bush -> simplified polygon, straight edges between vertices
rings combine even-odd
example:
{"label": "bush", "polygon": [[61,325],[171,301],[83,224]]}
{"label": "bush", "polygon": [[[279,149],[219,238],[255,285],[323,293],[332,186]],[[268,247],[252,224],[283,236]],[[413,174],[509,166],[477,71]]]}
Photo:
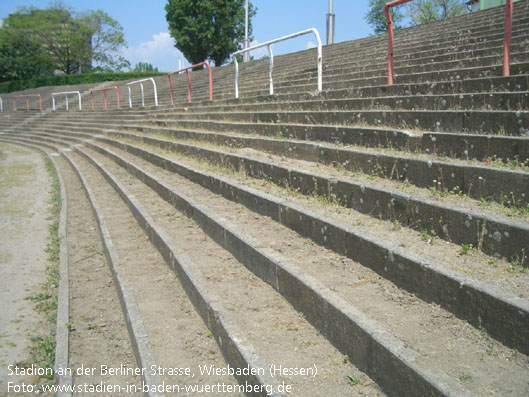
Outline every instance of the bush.
{"label": "bush", "polygon": [[129,72],[127,73],[102,73],[80,74],[56,76],[43,77],[26,80],[20,80],[0,82],[0,93],[7,93],[46,86],[74,85],[100,83],[100,82],[111,81],[126,80],[138,78],[144,78],[162,75],[166,75],[166,73],[162,73],[150,72],[146,73],[138,72]]}

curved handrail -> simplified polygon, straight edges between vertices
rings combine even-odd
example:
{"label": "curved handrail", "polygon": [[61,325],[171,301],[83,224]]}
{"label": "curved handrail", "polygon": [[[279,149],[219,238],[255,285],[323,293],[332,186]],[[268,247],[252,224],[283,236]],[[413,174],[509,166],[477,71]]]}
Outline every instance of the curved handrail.
{"label": "curved handrail", "polygon": [[154,93],[155,106],[158,106],[157,89],[156,84],[153,78],[147,78],[143,79],[127,83],[128,92],[129,96],[129,108],[132,108],[131,93],[130,85],[131,85],[139,83],[141,88],[141,96],[142,104],[143,108],[145,106],[144,101],[144,95],[143,82],[147,81],[151,81],[153,85]]}
{"label": "curved handrail", "polygon": [[208,61],[203,61],[205,62],[198,63],[185,68],[180,69],[176,71],[168,73],[169,83],[170,81],[171,101],[171,105],[174,105],[173,86],[172,75],[185,71],[187,75],[188,81],[188,102],[191,103],[191,78],[189,72],[189,70],[196,67],[205,65],[208,69],[209,73],[209,100],[213,100],[212,87],[212,70]]}
{"label": "curved handrail", "polygon": [[78,98],[79,110],[82,110],[81,97],[81,96],[79,91],[68,91],[70,92],[66,92],[52,93],[52,110],[54,111],[56,110],[55,101],[55,96],[58,95],[64,95],[65,97],[65,104],[67,112],[69,110],[68,101],[68,94],[77,94]]}
{"label": "curved handrail", "polygon": [[13,100],[13,108],[15,112],[17,110],[16,105],[16,99],[19,98],[24,98],[26,99],[26,103],[27,111],[29,111],[29,97],[37,97],[39,98],[40,110],[42,113],[42,99],[40,94],[25,94],[27,95],[22,95],[12,96]]}
{"label": "curved handrail", "polygon": [[106,91],[114,89],[116,90],[117,100],[117,105],[118,109],[120,109],[119,90],[117,86],[112,86],[114,87],[110,87],[98,89],[94,89],[90,90],[91,94],[91,98],[92,110],[94,110],[94,94],[92,93],[102,91],[104,92],[104,102],[105,110],[107,110],[107,96]]}
{"label": "curved handrail", "polygon": [[271,47],[272,44],[283,41],[303,35],[313,33],[315,34],[318,45],[317,47],[318,51],[317,67],[318,69],[318,91],[322,92],[322,44],[318,30],[314,27],[309,29],[268,41],[264,43],[251,47],[237,51],[232,54],[232,58],[235,64],[235,98],[239,98],[239,87],[238,83],[239,71],[238,63],[236,55],[244,53],[262,47],[267,46],[270,57],[270,95],[274,95],[273,82],[273,53]]}

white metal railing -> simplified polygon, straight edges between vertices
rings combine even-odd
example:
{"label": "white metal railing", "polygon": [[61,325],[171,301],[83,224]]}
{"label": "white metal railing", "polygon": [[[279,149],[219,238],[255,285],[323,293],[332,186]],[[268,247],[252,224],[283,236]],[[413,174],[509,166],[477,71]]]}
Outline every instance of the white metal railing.
{"label": "white metal railing", "polygon": [[0,112],[3,112],[3,104],[1,96],[0,99]]}
{"label": "white metal railing", "polygon": [[232,54],[232,58],[235,64],[235,97],[239,98],[239,87],[238,82],[239,72],[238,63],[236,55],[248,52],[255,49],[267,46],[270,57],[270,70],[269,74],[270,82],[270,95],[274,95],[273,80],[273,53],[271,47],[272,44],[307,34],[314,33],[316,37],[318,54],[317,64],[318,76],[318,91],[322,92],[322,44],[318,30],[314,28],[309,29],[292,34],[276,39],[251,47],[237,51]]}
{"label": "white metal railing", "polygon": [[153,85],[154,90],[154,94],[155,106],[158,106],[157,91],[156,84],[153,78],[146,78],[144,79],[127,83],[128,92],[129,96],[129,107],[132,108],[131,93],[130,85],[140,83],[142,106],[145,107],[143,82],[147,81],[151,81]]}
{"label": "white metal railing", "polygon": [[78,100],[79,110],[82,110],[81,97],[80,92],[78,91],[69,91],[71,92],[66,92],[52,93],[52,110],[56,112],[55,100],[55,96],[58,95],[64,95],[65,97],[65,102],[67,112],[69,110],[68,99],[68,94],[75,94],[78,96]]}

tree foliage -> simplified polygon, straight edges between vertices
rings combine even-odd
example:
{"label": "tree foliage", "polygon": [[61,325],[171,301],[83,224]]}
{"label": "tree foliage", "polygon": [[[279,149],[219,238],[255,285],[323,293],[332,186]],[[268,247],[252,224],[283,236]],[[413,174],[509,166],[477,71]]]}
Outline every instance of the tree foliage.
{"label": "tree foliage", "polygon": [[107,71],[120,71],[130,66],[130,62],[118,54],[119,49],[126,45],[123,29],[121,25],[102,10],[89,11],[90,12],[81,19],[83,25],[86,26],[91,36],[91,44],[92,60],[96,63],[98,70]]}
{"label": "tree foliage", "polygon": [[128,65],[128,61],[116,54],[120,46],[125,45],[123,30],[119,24],[102,11],[92,11],[80,16],[75,16],[73,11],[56,2],[48,8],[43,10],[32,7],[26,8],[21,8],[3,20],[0,30],[0,79],[4,80],[17,79],[24,79],[50,75],[57,71],[66,74],[85,72],[93,70],[102,71],[119,70],[123,67]]}
{"label": "tree foliage", "polygon": [[[242,48],[245,28],[245,19],[244,0],[169,0],[165,7],[166,17],[171,35],[176,41],[176,46],[193,65],[209,59],[213,60],[216,66],[220,66],[229,58],[230,54]],[[256,12],[253,6],[249,1],[249,36],[252,30],[251,18]]]}
{"label": "tree foliage", "polygon": [[[364,17],[365,21],[372,27],[375,34],[379,34],[387,32],[388,28],[386,18],[384,12],[384,7],[388,0],[369,0],[369,10]],[[390,14],[392,18],[393,24],[394,29],[398,29],[402,27],[401,24],[404,18],[404,13],[402,12],[400,7],[392,7],[390,10]]]}
{"label": "tree foliage", "polygon": [[[402,24],[406,16],[408,17],[411,25],[418,25],[436,21],[460,15],[468,11],[465,4],[466,0],[415,0],[403,5],[391,8],[390,11],[395,29],[403,28]],[[365,21],[372,26],[375,34],[387,32],[387,24],[384,13],[384,7],[388,0],[369,0],[369,10],[365,16]]]}
{"label": "tree foliage", "polygon": [[410,2],[408,8],[408,15],[412,25],[417,25],[441,20],[461,15],[467,11],[465,0],[415,0]]}
{"label": "tree foliage", "polygon": [[138,62],[135,66],[132,72],[158,72],[158,68],[152,67],[154,66],[150,63],[148,63]]}

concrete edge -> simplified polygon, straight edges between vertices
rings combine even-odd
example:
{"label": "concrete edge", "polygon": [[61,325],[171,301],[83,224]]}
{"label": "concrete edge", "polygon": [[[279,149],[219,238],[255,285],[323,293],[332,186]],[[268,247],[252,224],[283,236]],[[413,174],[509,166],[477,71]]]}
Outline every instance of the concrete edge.
{"label": "concrete edge", "polygon": [[[427,301],[437,302],[453,313],[477,327],[483,327],[498,340],[523,352],[529,352],[529,330],[527,320],[529,316],[529,305],[527,301],[488,285],[450,271],[434,263],[430,263],[407,253],[397,247],[393,247],[380,242],[371,240],[359,234],[352,229],[326,220],[313,213],[226,180],[197,171],[166,158],[147,152],[142,149],[130,150],[133,145],[119,144],[128,147],[128,151],[156,165],[176,173],[180,169],[181,175],[231,200],[235,200],[253,210],[269,216],[288,227],[326,247],[359,262]],[[97,145],[87,144],[97,150]],[[321,234],[319,229],[324,229],[325,233]]]}
{"label": "concrete edge", "polygon": [[[60,242],[60,278],[58,298],[58,308],[56,338],[57,342],[56,346],[55,367],[55,371],[69,367],[69,329],[67,325],[69,321],[69,265],[67,241],[67,198],[64,180],[61,173],[60,169],[51,155],[48,155],[56,170],[60,185],[62,206],[61,209],[58,233]],[[69,373],[62,376],[58,376],[58,382],[59,386],[72,386],[73,382],[73,376]],[[66,397],[72,394],[65,392],[58,395]]]}
{"label": "concrete edge", "polygon": [[[225,358],[237,367],[267,368],[262,359],[251,345],[245,341],[244,333],[233,323],[227,320],[222,314],[225,310],[222,306],[220,299],[211,299],[207,298],[205,283],[202,276],[195,268],[190,258],[172,244],[163,231],[154,222],[150,216],[133,196],[126,193],[124,189],[117,181],[102,165],[78,148],[72,145],[71,147],[84,157],[98,169],[127,205],[141,228],[144,229],[150,240],[176,274],[194,306],[201,317],[214,336]],[[253,375],[243,376],[239,379],[252,385],[264,388],[271,385],[273,390],[277,390],[278,383],[265,372],[265,376]]]}
{"label": "concrete edge", "polygon": [[[106,155],[156,191],[165,200],[172,204],[183,203],[178,209],[198,222],[206,233],[224,248],[234,255],[255,274],[271,285],[297,309],[302,309],[312,323],[321,326],[322,332],[331,338],[331,342],[340,350],[351,357],[362,357],[363,362],[356,363],[359,367],[369,373],[391,390],[397,390],[404,395],[412,389],[419,395],[468,395],[463,387],[445,374],[419,368],[414,362],[414,354],[401,342],[317,281],[306,275],[294,265],[278,254],[255,248],[250,239],[241,235],[225,220],[161,183],[137,167],[110,152]],[[333,313],[331,318],[321,319],[322,313]],[[298,300],[299,295],[307,295],[306,299]],[[394,373],[399,373],[402,377],[396,378]],[[367,343],[353,343],[367,340]],[[345,328],[347,332],[339,332]]]}
{"label": "concrete edge", "polygon": [[[393,247],[358,234],[352,229],[326,220],[310,212],[256,191],[190,168],[163,157],[121,142],[112,141],[117,146],[158,166],[180,174],[218,193],[231,200],[236,200],[249,208],[262,214],[270,216],[275,220],[322,245],[363,264],[400,286],[417,295],[426,302],[435,302],[476,327],[483,327],[496,339],[527,354],[529,350],[529,332],[527,320],[529,316],[529,303],[525,300],[473,279],[460,275],[434,263],[424,261],[419,257],[409,254],[397,247]],[[99,146],[86,142],[97,150]]]}
{"label": "concrete edge", "polygon": [[[339,180],[293,168],[288,168],[263,161],[206,148],[196,148],[191,145],[132,134],[113,131],[104,131],[110,135],[120,137],[130,137],[141,142],[159,145],[165,145],[181,153],[204,157],[208,156],[209,161],[220,163],[230,162],[234,169],[238,170],[242,168],[253,177],[269,179],[282,187],[284,178],[292,188],[299,188],[302,193],[309,191],[328,196],[334,194],[337,198],[346,197],[346,204],[355,210],[389,219],[395,218],[405,225],[411,224],[435,230],[438,236],[462,245],[470,243],[491,255],[499,254],[509,259],[526,249],[526,242],[529,237],[529,228],[521,223],[481,214],[471,211],[463,211],[426,199],[414,198],[401,192],[381,189],[345,180]],[[480,234],[485,223],[489,227],[490,233]],[[442,223],[442,219],[451,221],[451,228]],[[377,202],[381,205],[375,207],[368,204]],[[104,140],[106,138],[94,136],[98,139]],[[529,265],[528,259],[522,265]],[[319,181],[313,183],[314,178]]]}
{"label": "concrete edge", "polygon": [[[55,342],[56,340],[54,370],[56,383],[62,390],[66,390],[73,385],[73,376],[67,371],[62,375],[58,375],[59,369],[65,369],[69,367],[69,329],[67,325],[69,321],[69,265],[67,241],[67,198],[65,184],[60,169],[53,158],[54,154],[50,153],[39,147],[30,144],[19,142],[15,142],[2,137],[0,140],[33,149],[41,152],[50,160],[54,167],[60,185],[61,203],[61,210],[59,216],[58,237],[60,242],[59,261],[59,281],[57,297],[57,306],[56,327]],[[64,391],[57,394],[60,397],[69,397],[73,393]]]}
{"label": "concrete edge", "polygon": [[[150,366],[155,364],[147,333],[144,328],[143,323],[133,292],[128,283],[125,276],[118,267],[120,260],[115,249],[103,215],[92,191],[79,168],[71,158],[61,149],[61,153],[69,163],[79,178],[86,192],[92,207],[93,213],[98,225],[105,251],[105,256],[110,267],[123,312],[130,338],[132,347],[136,357],[137,364],[142,368],[150,368]],[[152,376],[149,371],[144,371],[143,380],[150,390],[155,390],[157,385],[161,383],[157,376]],[[163,396],[163,393],[149,392],[145,395],[155,397]]]}

